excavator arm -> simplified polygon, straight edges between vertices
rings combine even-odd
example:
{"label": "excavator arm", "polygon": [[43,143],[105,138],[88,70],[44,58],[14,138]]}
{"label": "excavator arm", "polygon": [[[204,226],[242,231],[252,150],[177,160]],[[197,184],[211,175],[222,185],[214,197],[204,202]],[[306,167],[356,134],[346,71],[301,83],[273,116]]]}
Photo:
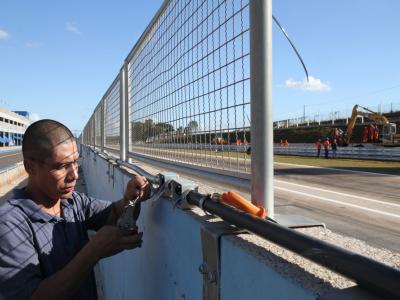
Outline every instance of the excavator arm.
{"label": "excavator arm", "polygon": [[355,126],[358,115],[358,105],[355,105],[352,110],[352,114],[347,127],[344,137],[343,141],[343,145],[346,146],[350,143],[351,135],[352,137],[353,130]]}
{"label": "excavator arm", "polygon": [[355,126],[357,119],[357,117],[365,117],[369,119],[373,122],[377,124],[382,125],[390,124],[389,120],[384,116],[373,111],[369,109],[359,105],[355,105],[352,110],[352,114],[347,127],[345,135],[343,141],[343,145],[346,146],[349,144],[352,136],[353,130]]}

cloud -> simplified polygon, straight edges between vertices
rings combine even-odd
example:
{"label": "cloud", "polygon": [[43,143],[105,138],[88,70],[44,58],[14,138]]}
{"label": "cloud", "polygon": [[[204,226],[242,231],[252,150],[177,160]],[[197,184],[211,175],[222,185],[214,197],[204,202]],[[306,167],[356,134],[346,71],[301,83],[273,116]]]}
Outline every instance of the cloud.
{"label": "cloud", "polygon": [[25,45],[26,48],[38,48],[42,46],[42,44],[37,42],[26,42]]}
{"label": "cloud", "polygon": [[83,33],[79,30],[78,25],[76,22],[68,22],[66,25],[66,30],[71,32],[75,34],[81,35]]}
{"label": "cloud", "polygon": [[37,121],[41,119],[41,118],[38,114],[34,113],[33,113],[29,115],[29,119],[30,123],[36,122]]}
{"label": "cloud", "polygon": [[0,39],[6,39],[10,36],[8,32],[0,29]]}
{"label": "cloud", "polygon": [[328,83],[324,83],[319,79],[309,76],[309,81],[305,78],[301,81],[296,81],[293,79],[289,79],[285,81],[285,86],[288,88],[298,89],[301,90],[315,92],[327,92],[331,90],[331,88]]}

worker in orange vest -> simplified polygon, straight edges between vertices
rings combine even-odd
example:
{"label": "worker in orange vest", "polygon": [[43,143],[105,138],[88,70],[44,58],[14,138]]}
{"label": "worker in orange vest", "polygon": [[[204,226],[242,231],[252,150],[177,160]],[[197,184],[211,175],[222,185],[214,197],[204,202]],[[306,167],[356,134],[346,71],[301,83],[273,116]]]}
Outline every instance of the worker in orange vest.
{"label": "worker in orange vest", "polygon": [[325,151],[325,159],[328,159],[329,153],[329,146],[330,144],[329,139],[330,138],[326,137],[323,142],[323,146]]}
{"label": "worker in orange vest", "polygon": [[284,139],[283,144],[283,146],[288,147],[289,145],[288,140],[286,139]]}
{"label": "worker in orange vest", "polygon": [[320,158],[321,146],[321,139],[318,139],[316,143],[315,142],[315,146],[317,150],[317,158]]}
{"label": "worker in orange vest", "polygon": [[375,126],[374,124],[370,124],[370,130],[369,128],[370,136],[369,141],[372,142],[374,141],[375,133]]}
{"label": "worker in orange vest", "polygon": [[380,138],[379,132],[380,134],[378,126],[376,124],[375,131],[375,135],[374,140],[375,142],[379,142],[379,136]]}
{"label": "worker in orange vest", "polygon": [[369,130],[367,126],[364,126],[363,137],[363,143],[367,143],[368,142]]}

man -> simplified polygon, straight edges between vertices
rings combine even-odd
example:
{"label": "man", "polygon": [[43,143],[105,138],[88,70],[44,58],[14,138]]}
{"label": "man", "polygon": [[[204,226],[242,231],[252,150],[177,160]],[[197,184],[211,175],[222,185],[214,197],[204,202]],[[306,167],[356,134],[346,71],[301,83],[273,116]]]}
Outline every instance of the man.
{"label": "man", "polygon": [[318,139],[316,143],[315,142],[315,146],[317,150],[317,158],[320,158],[321,146],[321,139]]}
{"label": "man", "polygon": [[[115,224],[128,201],[137,197],[141,200],[147,199],[149,185],[144,177],[138,175],[129,181],[123,199],[116,202],[111,202],[94,199],[73,190],[78,178],[78,161],[79,155],[74,137],[68,128],[58,122],[51,120],[41,120],[30,125],[26,131],[22,147],[25,168],[28,175],[28,182],[25,188],[14,191],[14,198],[7,201],[0,207],[0,299],[97,299],[93,268],[101,258],[110,256],[127,249],[132,249],[141,245],[141,233],[133,232],[123,234]],[[93,237],[89,240],[87,232],[88,229],[97,231]]]}
{"label": "man", "polygon": [[323,142],[323,144],[325,155],[325,159],[328,159],[329,157],[329,146],[330,144],[329,139],[330,138],[326,137]]}

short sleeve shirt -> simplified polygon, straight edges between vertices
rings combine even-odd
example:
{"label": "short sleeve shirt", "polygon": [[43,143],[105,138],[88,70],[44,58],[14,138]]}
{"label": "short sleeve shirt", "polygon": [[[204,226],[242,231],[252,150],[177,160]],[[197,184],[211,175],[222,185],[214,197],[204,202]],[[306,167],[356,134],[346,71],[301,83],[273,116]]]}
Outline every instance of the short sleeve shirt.
{"label": "short sleeve shirt", "polygon": [[[111,202],[95,199],[78,192],[73,192],[71,198],[61,200],[62,217],[53,216],[41,210],[35,202],[29,198],[24,189],[15,189],[13,198],[3,203],[0,207],[0,300],[11,299],[29,299],[42,280],[52,275],[66,266],[88,241],[88,230],[97,230],[104,225],[111,211]],[[95,280],[93,270],[72,299],[97,299]]]}

